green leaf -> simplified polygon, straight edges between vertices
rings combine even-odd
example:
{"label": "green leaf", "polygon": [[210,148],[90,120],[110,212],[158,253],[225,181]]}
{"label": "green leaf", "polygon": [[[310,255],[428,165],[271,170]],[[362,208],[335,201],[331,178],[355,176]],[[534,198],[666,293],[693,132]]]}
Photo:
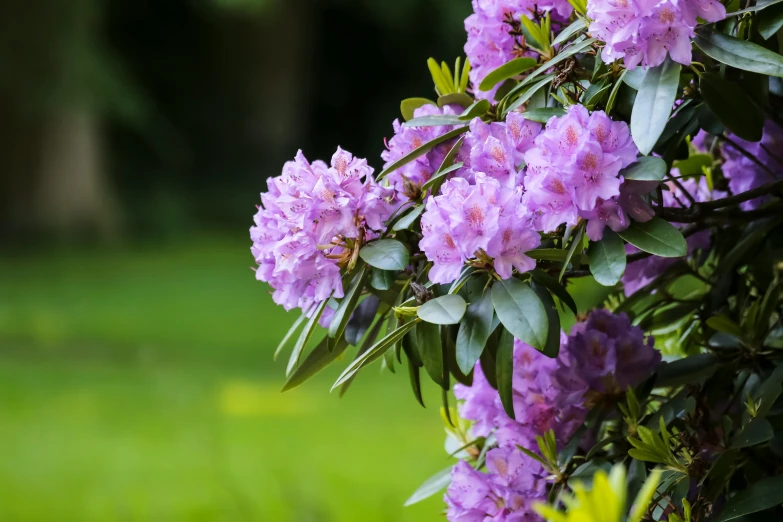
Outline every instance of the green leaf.
{"label": "green leaf", "polygon": [[494,310],[490,291],[485,291],[481,297],[470,304],[461,322],[456,343],[456,361],[458,366],[463,373],[468,374],[475,365],[484,349],[490,335]]}
{"label": "green leaf", "polygon": [[[577,227],[563,263],[558,279],[560,281],[563,277],[568,267],[575,255],[576,255],[578,260],[581,258],[584,246],[584,240],[585,222],[581,222]],[[574,264],[578,267],[580,264],[579,260]]]}
{"label": "green leaf", "polygon": [[512,278],[495,282],[492,288],[492,302],[500,322],[517,338],[541,351],[545,348],[548,335],[548,323],[547,314],[543,304],[533,290],[526,284],[515,278]]}
{"label": "green leaf", "polygon": [[521,114],[522,117],[529,120],[545,124],[553,117],[559,117],[566,114],[566,110],[561,107],[548,107],[546,108],[530,109]]}
{"label": "green leaf", "polygon": [[461,135],[469,130],[469,126],[464,126],[450,131],[418,147],[385,169],[375,178],[379,180],[392,172],[423,155],[427,153],[439,144]]}
{"label": "green leaf", "polygon": [[622,85],[625,77],[628,71],[627,69],[623,70],[623,71],[615,82],[613,86],[606,104],[606,113],[610,114],[616,102],[617,96]]}
{"label": "green leaf", "polygon": [[569,39],[573,35],[579,32],[586,27],[586,23],[584,19],[579,18],[567,27],[561,31],[557,37],[553,40],[552,45],[555,46]]}
{"label": "green leaf", "polygon": [[404,506],[409,506],[417,503],[436,494],[450,485],[451,481],[452,466],[449,467],[439,472],[428,479],[417,489],[405,503]]}
{"label": "green leaf", "polygon": [[360,258],[372,266],[384,270],[404,270],[409,263],[409,253],[406,247],[401,242],[391,239],[382,239],[368,243],[362,247],[359,253]]}
{"label": "green leaf", "polygon": [[717,522],[726,522],[737,519],[746,515],[765,510],[780,505],[783,501],[783,477],[767,477],[751,485],[745,489],[739,492],[727,500],[723,510],[717,518]]}
{"label": "green leaf", "polygon": [[626,267],[626,255],[624,243],[620,237],[614,232],[608,228],[604,230],[602,241],[591,242],[588,250],[588,254],[591,272],[598,283],[604,286],[612,287],[616,285],[621,279]]}
{"label": "green leaf", "polygon": [[[443,170],[438,172],[420,187],[423,192],[433,187],[433,194],[437,192],[444,181],[447,175],[460,169],[464,166],[463,162],[459,162]],[[423,203],[420,207],[424,208]]]}
{"label": "green leaf", "polygon": [[453,86],[445,77],[441,68],[435,59],[429,57],[427,64],[437,91],[441,95],[445,95],[453,92]]}
{"label": "green leaf", "polygon": [[662,181],[668,171],[666,163],[663,159],[651,156],[639,157],[637,162],[619,172],[626,180],[647,181]]}
{"label": "green leaf", "polygon": [[557,357],[560,347],[560,337],[561,333],[560,318],[554,300],[546,287],[532,282],[531,287],[542,303],[547,314],[548,326],[548,331],[546,343],[542,352],[546,356],[552,358]]}
{"label": "green leaf", "polygon": [[639,492],[632,505],[632,509],[627,522],[640,522],[647,511],[652,501],[658,487],[661,481],[662,470],[656,469],[652,471]]}
{"label": "green leaf", "polygon": [[400,109],[403,119],[406,121],[410,120],[414,118],[414,111],[419,108],[423,106],[428,104],[436,106],[436,103],[428,99],[424,98],[418,98],[414,97],[403,100],[400,105]]}
{"label": "green leaf", "polygon": [[327,299],[318,304],[313,313],[303,329],[294,347],[289,360],[286,371],[286,375],[290,375],[295,367],[298,365],[301,355],[310,339],[329,300]]}
{"label": "green leaf", "polygon": [[[584,51],[594,43],[596,42],[596,39],[592,38],[581,40],[577,40],[569,46],[561,50],[560,53],[537,68],[534,72],[529,75],[521,82],[520,87],[530,84],[535,77],[544,72],[549,70],[557,64],[563,61],[569,57]],[[505,112],[508,112],[514,109],[509,109]]]}
{"label": "green leaf", "polygon": [[687,244],[681,232],[663,219],[656,217],[649,221],[644,223],[633,222],[629,228],[618,233],[625,241],[646,252],[663,257],[681,257],[687,255]]}
{"label": "green leaf", "polygon": [[547,75],[538,82],[531,86],[512,103],[508,106],[504,112],[505,116],[519,107],[526,102],[540,89],[551,82],[554,77],[553,75]]}
{"label": "green leaf", "polygon": [[699,85],[702,93],[708,105],[722,123],[739,137],[748,141],[756,142],[761,140],[765,118],[763,114],[738,84],[729,82],[714,73],[705,72],[701,76]]}
{"label": "green leaf", "polygon": [[366,265],[361,267],[360,272],[354,277],[349,289],[345,294],[334,314],[333,318],[328,330],[329,337],[338,339],[342,337],[346,326],[358,302],[367,279],[368,273],[368,269]]}
{"label": "green leaf", "polygon": [[772,439],[774,435],[774,431],[770,422],[762,418],[757,418],[752,420],[740,431],[732,438],[731,448],[740,449],[763,443]]}
{"label": "green leaf", "polygon": [[352,378],[361,368],[370,363],[382,355],[397,342],[401,340],[405,334],[413,328],[419,320],[415,320],[405,323],[392,332],[388,333],[365,352],[354,360],[338,378],[331,388],[333,390]]}
{"label": "green leaf", "polygon": [[431,115],[427,116],[423,116],[417,117],[403,123],[403,127],[414,127],[448,126],[464,124],[467,122],[456,115]]}
{"label": "green leaf", "polygon": [[297,387],[303,383],[340,357],[345,351],[349,345],[344,339],[340,339],[330,350],[330,341],[328,337],[325,337],[307,356],[301,363],[288,377],[281,391],[284,392]]}
{"label": "green leaf", "polygon": [[448,386],[440,332],[440,326],[431,323],[423,322],[419,322],[415,330],[416,336],[416,343],[420,357],[425,369],[432,379],[436,383],[443,388],[447,388]]}
{"label": "green leaf", "polygon": [[345,340],[352,345],[358,345],[364,335],[372,323],[378,311],[381,302],[377,296],[370,294],[356,307],[349,320],[345,328]]}
{"label": "green leaf", "polygon": [[397,271],[389,271],[377,269],[373,269],[370,284],[374,288],[378,290],[389,290],[393,285],[397,277]]}
{"label": "green leaf", "polygon": [[756,44],[721,33],[714,32],[705,34],[696,34],[694,42],[705,54],[718,61],[739,69],[770,76],[783,77],[783,58],[778,54]]}
{"label": "green leaf", "polygon": [[717,314],[707,319],[706,324],[713,329],[717,331],[727,333],[739,339],[743,337],[740,327],[733,320],[726,316],[721,314]]}
{"label": "green leaf", "polygon": [[673,167],[677,168],[682,176],[701,176],[703,173],[703,168],[708,168],[712,166],[714,160],[710,154],[691,154],[687,159],[679,160],[674,162]]}
{"label": "green leaf", "polygon": [[484,91],[490,91],[494,86],[503,81],[518,75],[530,69],[535,66],[537,62],[534,58],[522,57],[507,62],[489,73],[481,82],[479,86],[479,90]]}
{"label": "green leaf", "polygon": [[631,133],[634,141],[642,154],[649,155],[662,133],[669,118],[677,93],[681,66],[667,57],[664,63],[656,67],[648,69],[643,79],[634,104],[631,117]]}
{"label": "green leaf", "polygon": [[464,315],[467,307],[465,300],[460,295],[454,294],[449,294],[428,301],[419,307],[417,314],[420,319],[429,323],[441,325],[447,325],[458,324]]}
{"label": "green leaf", "polygon": [[469,106],[474,103],[474,99],[468,95],[463,92],[453,93],[438,97],[437,104],[441,109],[447,105],[459,105],[465,108]]}
{"label": "green leaf", "polygon": [[544,248],[542,249],[536,249],[526,252],[526,255],[534,259],[539,260],[549,261],[564,262],[567,256],[567,251],[559,248]]}
{"label": "green leaf", "polygon": [[277,347],[274,352],[273,360],[277,360],[277,358],[301,325],[307,318],[305,314],[301,314],[296,320],[290,328]]}
{"label": "green leaf", "polygon": [[673,387],[692,383],[710,377],[716,372],[718,360],[713,354],[706,353],[702,354],[692,355],[672,362],[662,363],[657,370],[657,375],[655,383],[655,387]]}
{"label": "green leaf", "polygon": [[761,16],[756,16],[757,28],[760,35],[766,40],[767,40],[777,33],[783,26],[783,5],[778,1],[765,3],[761,7],[767,7],[773,4],[777,4],[774,8],[766,12]]}
{"label": "green leaf", "polygon": [[[423,203],[418,205],[414,205],[411,210],[402,217],[394,224],[393,229],[395,231],[406,230],[414,223],[425,210],[425,206]],[[446,170],[457,170],[452,167],[452,168]],[[462,168],[460,163],[458,168]]]}
{"label": "green leaf", "polygon": [[498,389],[502,404],[506,413],[511,419],[515,419],[515,414],[513,404],[513,389],[512,385],[513,375],[513,362],[514,336],[509,331],[504,329],[501,334],[496,359],[496,372]]}
{"label": "green leaf", "polygon": [[459,120],[469,121],[477,117],[480,117],[487,113],[491,107],[490,101],[486,100],[478,100],[463,111],[459,116]]}
{"label": "green leaf", "polygon": [[[408,362],[409,378],[412,390],[417,401],[423,407],[425,407],[421,390],[420,373],[420,368],[409,356]],[[404,343],[408,336],[403,338],[403,343]]]}
{"label": "green leaf", "polygon": [[783,0],[773,0],[765,2],[762,0],[755,5],[747,8],[735,11],[727,12],[726,16],[727,18],[746,13],[755,12],[759,11],[771,6],[780,4]]}
{"label": "green leaf", "polygon": [[557,279],[538,269],[534,269],[531,273],[533,280],[537,283],[546,287],[572,311],[574,315],[578,315],[578,311],[577,306],[573,298],[566,289]]}

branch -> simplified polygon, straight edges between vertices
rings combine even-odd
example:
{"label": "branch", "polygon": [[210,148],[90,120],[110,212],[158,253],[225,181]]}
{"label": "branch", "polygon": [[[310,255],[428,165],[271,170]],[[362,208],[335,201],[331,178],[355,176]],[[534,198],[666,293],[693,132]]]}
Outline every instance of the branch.
{"label": "branch", "polygon": [[[753,217],[755,211],[735,213],[725,212],[704,212],[706,211],[735,206],[762,196],[774,194],[783,190],[783,180],[779,180],[745,192],[716,200],[697,203],[687,208],[657,208],[657,214],[661,217],[675,223],[694,223],[706,218],[721,220]],[[764,212],[768,209],[758,209]]]}

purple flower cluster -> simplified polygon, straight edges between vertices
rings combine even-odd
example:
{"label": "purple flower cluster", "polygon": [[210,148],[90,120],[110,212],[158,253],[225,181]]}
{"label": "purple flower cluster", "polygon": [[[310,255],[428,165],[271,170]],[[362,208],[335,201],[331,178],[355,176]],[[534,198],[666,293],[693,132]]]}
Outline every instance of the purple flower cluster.
{"label": "purple flower cluster", "polygon": [[531,508],[531,501],[544,497],[547,490],[541,465],[522,453],[515,447],[536,448],[535,438],[553,428],[557,440],[562,443],[570,439],[583,422],[589,408],[605,399],[614,400],[630,386],[636,386],[651,374],[660,360],[660,355],[638,327],[633,327],[625,314],[615,315],[603,310],[596,310],[583,322],[576,325],[569,336],[562,335],[560,355],[555,359],[548,358],[526,344],[516,341],[514,350],[513,389],[515,421],[505,414],[497,391],[490,386],[478,364],[475,368],[473,386],[455,386],[455,394],[461,401],[460,416],[474,421],[470,432],[474,437],[495,435],[499,448],[487,453],[487,473],[476,472],[465,462],[457,463],[452,472],[452,482],[444,496],[449,508],[448,519],[454,521],[515,521],[538,520]]}
{"label": "purple flower cluster", "polygon": [[489,73],[512,59],[533,53],[526,50],[520,37],[513,34],[514,25],[518,25],[523,14],[532,19],[546,12],[553,12],[555,20],[566,20],[573,10],[567,0],[545,0],[538,2],[534,0],[472,0],[473,12],[464,22],[468,37],[464,49],[467,57],[471,64],[470,78],[475,98],[480,99],[493,99],[497,86],[490,91],[482,91],[477,87]]}
{"label": "purple flower cluster", "polygon": [[[285,164],[281,175],[268,180],[268,192],[261,194],[262,205],[254,217],[255,226],[249,228],[253,244],[251,251],[258,265],[256,278],[269,284],[274,289],[273,300],[288,310],[298,307],[308,313],[315,309],[313,305],[329,298],[344,296],[339,268],[349,261],[352,252],[350,242],[359,243],[375,236],[393,210],[393,191],[377,186],[372,177],[373,170],[364,159],[354,158],[350,153],[338,148],[329,165],[321,161],[308,162],[300,150],[294,160]],[[327,313],[323,320],[328,321]]]}
{"label": "purple flower cluster", "polygon": [[668,53],[674,61],[688,66],[692,61],[691,40],[695,34],[694,30],[700,18],[713,23],[726,17],[725,7],[717,0],[589,0],[587,14],[592,21],[589,30],[592,35],[605,42],[602,54],[603,62],[610,63],[623,58],[627,69],[633,69],[641,63],[645,67],[653,67],[662,64]]}
{"label": "purple flower cluster", "polygon": [[580,216],[588,220],[588,234],[592,240],[600,240],[605,225],[617,231],[628,227],[628,217],[617,202],[622,182],[619,172],[623,168],[635,162],[638,152],[626,123],[613,121],[602,111],[590,113],[582,105],[572,105],[565,116],[550,119],[545,129],[535,140],[535,146],[526,152],[524,158],[527,164],[527,170],[524,182],[526,191],[523,200],[529,211],[535,214],[536,229],[550,232],[563,223],[574,225]]}
{"label": "purple flower cluster", "polygon": [[466,261],[474,258],[483,264],[491,262],[498,275],[505,279],[511,277],[513,268],[523,273],[535,268],[535,261],[524,254],[540,245],[540,236],[530,225],[521,202],[521,188],[502,187],[499,181],[481,172],[477,172],[473,174],[474,185],[463,178],[454,178],[444,183],[439,196],[429,198],[421,222],[423,236],[419,246],[433,265],[429,273],[429,279],[436,283],[448,283],[457,279]]}
{"label": "purple flower cluster", "polygon": [[[721,149],[724,160],[722,171],[724,175],[729,181],[729,188],[733,194],[740,194],[783,178],[783,129],[777,124],[771,120],[766,121],[762,138],[760,142],[749,142],[733,135],[729,135],[730,141],[724,142]],[[743,210],[752,210],[763,204],[766,198],[761,197],[742,203]]]}
{"label": "purple flower cluster", "polygon": [[[450,140],[437,146],[426,154],[390,173],[386,178],[402,198],[410,199],[418,194],[418,189],[432,177],[439,167],[453,144]],[[405,126],[398,120],[393,121],[394,135],[387,143],[387,150],[382,151],[381,156],[385,163],[384,168],[399,160],[422,145],[445,134],[454,128],[449,125],[440,126],[412,127]],[[420,107],[414,111],[414,117],[446,115],[460,114],[449,105],[442,109],[430,104]]]}
{"label": "purple flower cluster", "polygon": [[449,507],[447,517],[449,521],[470,522],[499,521],[516,522],[531,522],[540,520],[531,507],[535,502],[547,500],[547,488],[543,467],[537,462],[516,449],[496,448],[488,452],[486,456],[487,473],[482,473],[473,469],[468,463],[461,461],[452,469],[452,480],[446,495],[446,501]]}

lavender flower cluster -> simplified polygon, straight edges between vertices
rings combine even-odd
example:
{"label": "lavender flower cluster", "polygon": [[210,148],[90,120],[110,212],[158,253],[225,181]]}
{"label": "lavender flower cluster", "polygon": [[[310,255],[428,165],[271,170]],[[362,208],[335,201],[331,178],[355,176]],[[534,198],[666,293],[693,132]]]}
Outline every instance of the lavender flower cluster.
{"label": "lavender flower cluster", "polygon": [[[261,194],[262,204],[254,217],[255,226],[251,227],[250,233],[253,244],[251,251],[257,264],[256,278],[270,284],[274,291],[273,300],[288,310],[298,307],[310,314],[317,304],[331,297],[343,297],[340,268],[350,262],[351,256],[361,243],[374,237],[395,208],[393,191],[379,186],[372,177],[373,170],[364,159],[354,158],[350,153],[338,148],[329,165],[321,161],[308,162],[300,150],[293,161],[286,163],[280,176],[268,179],[268,192]],[[329,315],[326,311],[322,320],[329,322]]]}
{"label": "lavender flower cluster", "polygon": [[602,53],[603,62],[610,63],[623,58],[627,69],[633,69],[640,64],[645,67],[652,67],[662,64],[668,54],[675,61],[688,66],[692,60],[691,41],[695,34],[694,29],[698,23],[699,18],[713,23],[726,17],[725,7],[717,0],[589,0],[587,14],[592,21],[589,30],[591,34],[605,43]]}
{"label": "lavender flower cluster", "polygon": [[534,54],[527,50],[519,33],[519,24],[522,14],[532,19],[548,12],[552,14],[555,22],[564,21],[571,15],[572,9],[567,0],[472,0],[473,12],[464,22],[468,37],[464,49],[471,66],[470,79],[476,99],[493,99],[498,87],[488,91],[481,91],[478,86],[488,73],[509,61],[520,56]]}
{"label": "lavender flower cluster", "polygon": [[559,443],[567,442],[582,424],[589,409],[605,400],[614,400],[631,386],[635,386],[651,375],[661,356],[638,327],[631,326],[629,319],[623,314],[615,315],[603,310],[595,310],[585,321],[576,325],[568,336],[562,333],[560,355],[555,359],[548,358],[529,346],[516,340],[514,352],[513,397],[515,421],[505,414],[497,391],[492,388],[477,364],[472,387],[455,386],[455,395],[461,400],[460,413],[464,418],[474,421],[470,431],[474,437],[495,435],[499,446],[487,453],[487,473],[476,471],[467,462],[460,462],[452,469],[452,481],[445,496],[449,520],[462,522],[539,520],[532,510],[532,502],[546,499],[547,490],[544,469],[539,463],[523,454],[515,447],[535,448],[535,437],[553,428]]}
{"label": "lavender flower cluster", "polygon": [[[639,218],[638,205],[630,193],[622,195],[620,170],[636,161],[638,150],[632,140],[626,123],[613,121],[601,111],[590,113],[583,106],[573,105],[564,116],[551,118],[542,132],[540,124],[527,120],[519,113],[511,112],[505,122],[484,123],[479,119],[473,120],[458,156],[465,166],[442,186],[440,195],[429,198],[422,220],[422,240],[419,246],[433,265],[430,275],[432,282],[447,283],[455,280],[466,262],[479,266],[491,266],[502,279],[511,277],[513,267],[522,272],[535,268],[535,262],[524,254],[541,243],[537,232],[552,231],[562,224],[575,225],[580,217],[588,220],[587,231],[591,239],[600,240],[606,225],[616,231],[626,229],[630,222],[628,213]],[[426,156],[424,162],[414,168],[426,172],[415,179],[425,179],[432,175],[432,162]],[[409,133],[404,126],[402,132],[391,140],[396,146]],[[405,147],[396,154],[410,152]]]}
{"label": "lavender flower cluster", "polygon": [[524,180],[526,191],[522,201],[536,217],[536,229],[544,231],[552,231],[563,223],[574,225],[580,216],[589,220],[588,233],[591,239],[600,240],[604,227],[608,225],[616,231],[628,228],[628,218],[618,202],[622,180],[619,175],[620,170],[636,161],[638,150],[633,141],[627,123],[613,121],[602,111],[589,112],[582,105],[572,105],[564,117],[550,119],[545,129],[535,140],[535,145],[524,156],[528,169]]}

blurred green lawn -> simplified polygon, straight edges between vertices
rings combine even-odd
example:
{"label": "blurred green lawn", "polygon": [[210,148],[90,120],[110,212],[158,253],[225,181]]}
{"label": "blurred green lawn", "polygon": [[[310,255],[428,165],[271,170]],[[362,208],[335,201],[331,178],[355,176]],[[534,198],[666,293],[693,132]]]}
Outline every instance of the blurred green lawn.
{"label": "blurred green lawn", "polygon": [[273,363],[270,354],[295,317],[274,306],[263,284],[254,281],[247,239],[204,238],[176,245],[90,250],[57,250],[0,259],[0,521],[274,521],[321,522],[438,520],[442,504],[438,497],[406,509],[403,501],[427,477],[450,464],[445,452],[436,391],[428,388],[429,409],[423,410],[413,399],[404,374],[380,374],[377,365],[362,372],[344,399],[328,392],[343,363],[296,390],[280,395],[285,363]]}

